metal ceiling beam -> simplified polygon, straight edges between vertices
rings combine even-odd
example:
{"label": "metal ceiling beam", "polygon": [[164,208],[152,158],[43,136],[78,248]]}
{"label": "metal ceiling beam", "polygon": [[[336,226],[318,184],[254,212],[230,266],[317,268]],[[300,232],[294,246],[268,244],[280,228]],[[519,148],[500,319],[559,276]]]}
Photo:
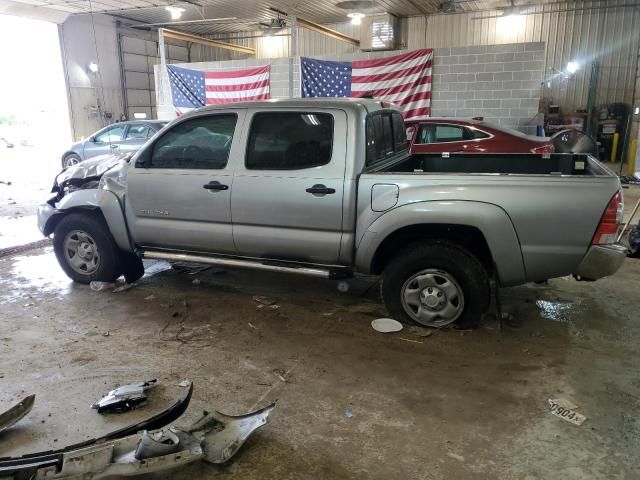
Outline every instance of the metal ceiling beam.
{"label": "metal ceiling beam", "polygon": [[297,17],[297,25],[299,26],[327,36],[331,38],[349,43],[359,47],[361,42],[357,39],[334,30],[328,28],[319,24]]}
{"label": "metal ceiling beam", "polygon": [[162,33],[164,37],[189,42],[196,43],[219,48],[245,53],[252,55],[256,55],[256,48],[247,47],[240,45],[228,43],[199,36],[185,33],[169,29],[163,28]]}

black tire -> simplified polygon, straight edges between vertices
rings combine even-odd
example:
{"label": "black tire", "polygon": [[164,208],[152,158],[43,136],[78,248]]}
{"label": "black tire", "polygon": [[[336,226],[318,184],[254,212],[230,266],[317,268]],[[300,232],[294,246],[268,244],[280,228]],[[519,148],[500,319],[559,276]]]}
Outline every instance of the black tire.
{"label": "black tire", "polygon": [[457,314],[457,318],[446,325],[426,325],[430,326],[453,326],[465,328],[474,326],[479,322],[482,315],[488,308],[490,304],[490,289],[488,275],[485,269],[477,258],[463,247],[444,241],[432,241],[434,242],[413,244],[404,249],[389,261],[384,271],[381,286],[382,299],[388,311],[392,317],[404,323],[426,326],[412,318],[403,305],[402,294],[406,282],[420,272],[431,269],[443,272],[450,276],[462,291],[462,312]]}
{"label": "black tire", "polygon": [[628,237],[629,248],[629,252],[628,256],[631,258],[640,258],[640,225],[635,225],[630,231]]}
{"label": "black tire", "polygon": [[[75,282],[87,284],[94,280],[108,282],[113,282],[122,274],[121,259],[121,253],[114,241],[104,221],[100,218],[90,213],[71,213],[60,220],[54,231],[53,245],[56,257],[61,267],[69,277]],[[69,233],[78,231],[84,232],[89,235],[99,255],[99,260],[95,266],[95,270],[83,273],[74,268],[68,258],[70,255],[69,251],[65,252],[65,242]]]}
{"label": "black tire", "polygon": [[62,160],[62,168],[65,169],[72,165],[76,164],[81,162],[82,160],[79,155],[75,154],[76,153],[72,153],[64,156]]}

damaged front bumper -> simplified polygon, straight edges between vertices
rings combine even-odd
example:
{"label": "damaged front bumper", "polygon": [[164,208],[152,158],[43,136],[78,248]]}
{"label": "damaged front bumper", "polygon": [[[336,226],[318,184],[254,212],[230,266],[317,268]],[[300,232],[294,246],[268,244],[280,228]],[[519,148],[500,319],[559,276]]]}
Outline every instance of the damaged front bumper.
{"label": "damaged front bumper", "polygon": [[612,244],[608,245],[594,245],[590,247],[577,269],[574,275],[578,280],[584,280],[591,281],[615,274],[623,264],[627,254],[627,249],[624,245],[618,244]]}
{"label": "damaged front bumper", "polygon": [[170,427],[149,431],[140,425],[153,425],[175,417],[175,412],[184,412],[192,391],[191,384],[188,394],[170,409],[172,414],[161,413],[160,418],[154,417],[144,422],[124,429],[104,437],[56,451],[26,455],[21,457],[0,459],[0,478],[21,479],[98,479],[131,476],[168,470],[201,460],[213,463],[224,463],[234,455],[255,430],[265,424],[275,404],[243,416],[229,416],[216,412],[208,413],[190,428],[184,431]]}
{"label": "damaged front bumper", "polygon": [[47,225],[51,217],[57,213],[56,208],[51,205],[47,203],[39,206],[37,212],[37,218],[38,228],[43,235],[47,236],[52,233],[47,231]]}

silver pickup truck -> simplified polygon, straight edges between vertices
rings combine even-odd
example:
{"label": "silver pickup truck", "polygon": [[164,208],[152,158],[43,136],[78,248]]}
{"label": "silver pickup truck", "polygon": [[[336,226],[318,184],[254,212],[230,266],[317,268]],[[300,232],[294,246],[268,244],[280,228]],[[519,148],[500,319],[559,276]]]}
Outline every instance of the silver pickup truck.
{"label": "silver pickup truck", "polygon": [[94,280],[113,281],[122,274],[131,282],[143,273],[141,258],[189,261],[344,279],[355,273],[382,275],[381,294],[392,317],[428,326],[468,325],[477,321],[490,303],[490,278],[503,287],[572,274],[578,279],[593,280],[615,273],[625,259],[625,248],[615,243],[622,214],[622,199],[618,177],[588,155],[410,155],[402,116],[380,101],[345,99],[292,99],[210,106],[180,117],[157,133],[130,161],[118,159],[102,170],[80,163],[86,174],[65,171],[55,184],[56,196],[38,210],[39,228],[45,236],[54,235],[54,249],[60,265],[72,280],[84,283]]}

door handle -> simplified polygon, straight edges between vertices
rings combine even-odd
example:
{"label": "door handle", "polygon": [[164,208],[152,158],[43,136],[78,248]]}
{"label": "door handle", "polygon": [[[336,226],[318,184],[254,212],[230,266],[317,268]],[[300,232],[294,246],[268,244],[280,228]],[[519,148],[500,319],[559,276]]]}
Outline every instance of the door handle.
{"label": "door handle", "polygon": [[329,194],[333,194],[337,191],[333,188],[329,188],[322,184],[316,184],[311,187],[306,189],[306,192],[310,193],[317,196]]}
{"label": "door handle", "polygon": [[212,181],[207,184],[203,185],[203,188],[212,191],[219,191],[228,190],[229,186],[227,185],[222,184],[217,181]]}

